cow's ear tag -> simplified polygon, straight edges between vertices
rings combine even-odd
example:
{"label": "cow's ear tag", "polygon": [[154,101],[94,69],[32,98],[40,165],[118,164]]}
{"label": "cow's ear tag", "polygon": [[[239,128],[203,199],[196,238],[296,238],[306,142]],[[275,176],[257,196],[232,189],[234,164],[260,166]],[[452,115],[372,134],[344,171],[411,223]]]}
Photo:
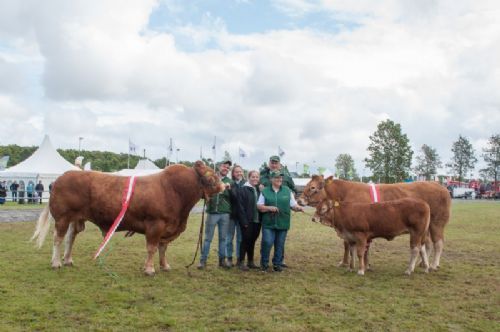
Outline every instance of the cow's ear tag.
{"label": "cow's ear tag", "polygon": [[205,177],[209,177],[212,176],[212,172],[211,171],[207,171],[205,174]]}
{"label": "cow's ear tag", "polygon": [[335,207],[339,207],[340,205],[338,201],[335,201],[334,205]]}

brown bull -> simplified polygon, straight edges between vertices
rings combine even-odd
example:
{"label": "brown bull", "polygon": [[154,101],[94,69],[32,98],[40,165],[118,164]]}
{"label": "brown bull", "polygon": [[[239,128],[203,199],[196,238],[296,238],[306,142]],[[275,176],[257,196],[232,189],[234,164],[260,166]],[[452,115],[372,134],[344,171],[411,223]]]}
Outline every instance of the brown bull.
{"label": "brown bull", "polygon": [[[432,270],[439,268],[440,260],[444,245],[444,229],[450,218],[450,213],[451,199],[447,190],[437,183],[431,182],[414,182],[412,183],[382,184],[377,185],[380,194],[379,201],[388,201],[406,197],[419,198],[426,202],[429,206],[431,212],[429,229],[430,239],[426,241],[428,251],[430,251],[430,245],[429,241],[432,241],[434,249],[433,263],[431,265]],[[315,206],[320,202],[326,198],[336,201],[347,201],[365,203],[372,203],[369,185],[358,182],[352,182],[340,180],[334,180],[331,176],[325,180],[323,176],[314,175],[297,201],[301,205],[306,205]],[[349,255],[348,244],[344,242],[344,255],[341,265],[348,265]]]}
{"label": "brown bull", "polygon": [[[430,220],[430,209],[428,204],[420,199],[407,198],[378,203],[357,203],[339,202],[326,199],[317,205],[313,221],[319,221],[323,224],[334,228],[339,236],[349,243],[352,258],[356,249],[359,264],[358,275],[364,275],[365,271],[364,255],[367,243],[374,238],[383,238],[390,240],[402,234],[410,233],[410,246],[411,252],[409,266],[405,273],[410,275],[414,270],[417,257],[420,252],[426,273],[429,267],[424,241]],[[354,268],[353,258],[349,267]]]}
{"label": "brown bull", "polygon": [[[194,205],[203,197],[207,198],[223,190],[224,186],[215,173],[200,160],[191,168],[181,165],[173,165],[154,175],[137,177],[136,184],[128,209],[117,231],[127,231],[145,234],[146,239],[147,257],[144,268],[146,275],[155,274],[153,255],[159,249],[160,269],[167,271],[170,267],[165,256],[167,245],[181,234],[186,228],[188,216]],[[40,216],[32,239],[36,239],[40,248],[50,227],[51,216],[55,221],[55,226],[52,263],[53,268],[61,267],[60,245],[67,233],[64,257],[64,265],[73,265],[72,248],[76,235],[84,229],[84,223],[88,220],[97,225],[105,235],[122,208],[122,196],[127,178],[120,176],[91,171],[69,171],[60,176],[54,184],[49,203]]]}

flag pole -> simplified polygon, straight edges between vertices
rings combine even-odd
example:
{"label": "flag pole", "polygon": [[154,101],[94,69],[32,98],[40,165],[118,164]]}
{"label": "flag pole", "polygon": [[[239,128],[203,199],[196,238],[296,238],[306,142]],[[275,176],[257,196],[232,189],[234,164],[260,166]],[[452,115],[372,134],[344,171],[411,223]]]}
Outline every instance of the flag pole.
{"label": "flag pole", "polygon": [[130,169],[130,144],[131,142],[129,137],[129,145],[127,157],[127,169]]}

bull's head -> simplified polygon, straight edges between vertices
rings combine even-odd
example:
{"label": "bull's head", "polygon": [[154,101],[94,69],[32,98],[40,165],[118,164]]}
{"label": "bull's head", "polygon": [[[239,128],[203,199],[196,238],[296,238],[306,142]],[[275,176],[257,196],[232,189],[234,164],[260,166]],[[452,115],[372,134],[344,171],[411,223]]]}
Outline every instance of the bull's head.
{"label": "bull's head", "polygon": [[319,222],[324,225],[331,227],[333,227],[334,223],[334,211],[333,213],[334,206],[338,206],[339,203],[337,202],[334,203],[331,199],[325,199],[323,200],[317,204],[315,213],[311,220],[314,222]]}
{"label": "bull's head", "polygon": [[315,207],[322,201],[326,198],[326,194],[324,190],[325,181],[323,175],[313,175],[311,180],[307,184],[304,190],[300,196],[297,200],[298,204],[302,206],[306,206],[307,205]]}
{"label": "bull's head", "polygon": [[216,194],[223,191],[225,188],[224,184],[213,170],[207,166],[201,161],[196,161],[194,168],[199,176],[200,177],[200,181],[202,185],[204,198],[207,199]]}

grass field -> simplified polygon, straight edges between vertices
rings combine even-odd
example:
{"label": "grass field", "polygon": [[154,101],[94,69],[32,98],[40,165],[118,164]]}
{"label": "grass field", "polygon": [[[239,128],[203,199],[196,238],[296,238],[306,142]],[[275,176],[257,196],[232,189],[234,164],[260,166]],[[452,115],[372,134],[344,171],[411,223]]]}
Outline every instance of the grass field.
{"label": "grass field", "polygon": [[341,255],[342,245],[332,229],[310,222],[307,215],[295,214],[287,242],[286,259],[291,268],[282,273],[242,272],[235,269],[227,271],[216,268],[216,245],[213,245],[208,269],[200,272],[193,267],[188,274],[183,266],[190,262],[194,253],[201,215],[192,215],[186,232],[172,244],[167,255],[174,270],[159,273],[154,277],[144,277],[141,271],[145,256],[145,242],[141,235],[126,240],[121,233],[114,235],[103,264],[90,259],[101,241],[100,231],[88,222],[87,230],[77,238],[74,257],[76,266],[55,271],[50,269],[51,239],[47,240],[42,250],[36,250],[28,241],[34,229],[34,222],[0,223],[0,331],[46,330],[51,331],[102,330],[132,331],[137,330],[159,331],[212,330],[314,331],[336,330],[363,331],[498,331],[500,327],[500,249],[500,204],[493,202],[454,202],[452,219],[446,230],[446,242],[440,271],[425,275],[420,268],[410,277],[403,274],[409,257],[408,236],[403,236],[391,242],[376,240],[372,246],[372,263],[374,271],[362,277],[335,266]]}

